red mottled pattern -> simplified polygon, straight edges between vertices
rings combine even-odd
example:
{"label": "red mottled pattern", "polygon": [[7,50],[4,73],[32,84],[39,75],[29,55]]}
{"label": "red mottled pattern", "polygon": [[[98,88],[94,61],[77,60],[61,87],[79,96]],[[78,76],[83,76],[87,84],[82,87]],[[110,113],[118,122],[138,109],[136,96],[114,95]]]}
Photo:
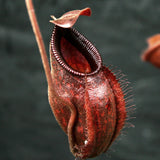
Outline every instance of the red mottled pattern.
{"label": "red mottled pattern", "polygon": [[[108,148],[119,134],[124,124],[126,116],[124,97],[122,90],[115,76],[111,72],[110,70],[105,67],[101,66],[100,70],[96,73],[92,75],[83,76],[79,76],[67,71],[55,58],[54,53],[51,48],[51,60],[52,74],[54,83],[54,87],[57,94],[53,96],[49,94],[49,101],[54,114],[57,120],[62,128],[69,137],[70,146],[71,150],[75,157],[79,157],[84,159],[94,157],[106,151]],[[71,123],[74,125],[71,131],[68,128],[70,121],[71,115],[71,111],[70,106],[65,105],[65,101],[70,102],[75,107],[77,115],[75,121]],[[84,57],[83,62],[78,61],[80,64],[83,63],[84,68],[80,66],[76,70],[83,70],[90,67],[90,65]],[[81,56],[81,53],[75,49],[67,42],[69,48],[72,48],[71,54],[77,53],[78,56]],[[69,63],[70,59],[68,55],[65,59],[65,45],[64,45],[61,51],[64,50],[63,58]],[[64,39],[61,41],[61,45],[67,44]],[[75,67],[70,64],[69,66]]]}
{"label": "red mottled pattern", "polygon": [[91,72],[91,68],[88,62],[84,56],[83,56],[79,50],[70,43],[63,37],[61,39],[61,52],[63,57],[68,65],[70,66],[75,70],[83,73],[87,73]]}
{"label": "red mottled pattern", "polygon": [[[89,95],[89,100],[92,116],[93,126],[96,133],[94,133],[96,141],[93,147],[92,156],[93,157],[103,152],[108,148],[111,143],[112,139],[114,139],[118,135],[120,130],[124,124],[124,121],[126,117],[125,105],[122,92],[118,83],[113,75],[110,71],[106,69],[105,72],[101,71],[96,77],[94,76],[87,78],[87,88]],[[55,85],[55,89],[60,96],[65,99],[70,99],[72,103],[76,106],[78,114],[77,120],[75,123],[75,132],[73,133],[77,144],[80,145],[84,145],[86,138],[87,140],[86,111],[84,107],[85,100],[84,102],[85,86],[85,78],[75,77],[73,75],[62,69],[62,68],[52,57],[52,64],[55,69],[56,73],[57,74],[53,73]],[[54,116],[57,117],[61,127],[67,134],[67,126],[64,122],[64,118],[68,124],[70,112],[67,106],[62,106],[59,104],[57,104],[53,107],[60,112]],[[120,91],[120,99],[118,95]],[[123,117],[122,122],[120,119]],[[115,89],[113,91],[112,87]],[[116,93],[116,98],[114,97]],[[122,108],[117,108],[120,106]]]}
{"label": "red mottled pattern", "polygon": [[126,118],[126,113],[125,104],[124,95],[119,83],[118,82],[116,79],[116,78],[112,72],[105,67],[103,67],[103,72],[105,73],[106,77],[109,81],[109,83],[113,91],[115,97],[116,105],[116,117],[117,115],[116,123],[116,127],[114,135],[112,139],[112,143],[115,140],[118,135],[119,135],[120,131],[124,125],[125,121],[124,121]]}

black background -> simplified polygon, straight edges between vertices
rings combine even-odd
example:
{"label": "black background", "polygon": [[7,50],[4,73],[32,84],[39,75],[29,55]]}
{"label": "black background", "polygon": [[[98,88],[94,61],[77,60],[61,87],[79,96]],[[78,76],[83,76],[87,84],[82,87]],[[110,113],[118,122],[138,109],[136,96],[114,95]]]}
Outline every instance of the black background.
{"label": "black background", "polygon": [[[60,16],[64,13],[71,10],[91,7],[93,13],[91,17],[81,17],[74,27],[88,38],[97,48],[101,54],[105,65],[112,64],[122,70],[127,76],[133,88],[134,99],[136,106],[136,119],[131,121],[135,128],[125,129],[107,154],[95,158],[95,160],[103,159],[118,160],[160,160],[160,92],[160,70],[147,63],[142,62],[140,58],[141,53],[147,46],[146,39],[160,31],[160,0],[35,0],[34,2],[39,23],[45,41],[47,52],[53,27],[53,24],[49,23],[50,15]],[[24,0],[0,0],[0,160],[69,160],[74,159],[69,150],[67,137],[63,132],[56,122],[48,103],[47,90],[47,85],[39,53],[26,10],[25,4]]]}

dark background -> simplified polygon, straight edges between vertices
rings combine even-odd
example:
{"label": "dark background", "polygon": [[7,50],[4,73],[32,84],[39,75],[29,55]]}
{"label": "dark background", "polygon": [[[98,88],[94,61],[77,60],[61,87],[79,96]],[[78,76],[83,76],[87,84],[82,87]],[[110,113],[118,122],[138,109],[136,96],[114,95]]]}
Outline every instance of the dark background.
{"label": "dark background", "polygon": [[[67,11],[77,9],[81,9],[87,7],[91,7],[93,13],[91,17],[81,17],[74,27],[87,37],[98,49],[102,56],[104,64],[108,65],[111,64],[121,69],[127,76],[133,88],[134,99],[136,106],[136,119],[130,121],[136,126],[133,128],[125,129],[122,134],[111,148],[108,153],[98,157],[94,160],[160,160],[160,74],[160,70],[147,63],[143,63],[140,58],[141,53],[147,46],[146,39],[160,31],[160,0],[35,0],[34,2],[38,19],[45,42],[47,51],[53,26],[49,21],[52,14],[58,17]],[[48,103],[47,90],[47,85],[39,53],[26,10],[24,0],[0,0],[0,160],[72,160],[74,159],[69,150],[67,137],[60,128],[56,122]]]}

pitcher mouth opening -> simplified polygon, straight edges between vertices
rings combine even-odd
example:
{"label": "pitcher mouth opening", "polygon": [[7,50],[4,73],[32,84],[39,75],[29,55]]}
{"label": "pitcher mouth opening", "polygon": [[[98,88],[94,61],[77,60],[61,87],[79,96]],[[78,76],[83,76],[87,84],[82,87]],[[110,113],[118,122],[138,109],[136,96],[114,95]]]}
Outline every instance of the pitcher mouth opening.
{"label": "pitcher mouth opening", "polygon": [[101,57],[97,50],[91,42],[89,41],[82,35],[79,32],[72,28],[60,28],[62,27],[55,26],[51,39],[51,53],[60,65],[66,69],[68,71],[73,74],[81,76],[90,75],[96,74],[100,69],[102,66],[102,62]]}

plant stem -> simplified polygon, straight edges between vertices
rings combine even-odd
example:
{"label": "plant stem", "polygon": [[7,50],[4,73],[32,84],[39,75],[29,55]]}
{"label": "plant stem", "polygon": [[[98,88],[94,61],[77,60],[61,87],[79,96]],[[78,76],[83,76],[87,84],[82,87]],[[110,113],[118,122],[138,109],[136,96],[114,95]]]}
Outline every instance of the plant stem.
{"label": "plant stem", "polygon": [[46,76],[48,85],[51,88],[49,89],[53,89],[53,82],[52,78],[49,64],[48,59],[46,52],[45,46],[43,40],[39,27],[35,13],[34,8],[32,1],[33,0],[25,0],[26,5],[29,16],[31,23],[36,39],[39,49],[42,61]]}

